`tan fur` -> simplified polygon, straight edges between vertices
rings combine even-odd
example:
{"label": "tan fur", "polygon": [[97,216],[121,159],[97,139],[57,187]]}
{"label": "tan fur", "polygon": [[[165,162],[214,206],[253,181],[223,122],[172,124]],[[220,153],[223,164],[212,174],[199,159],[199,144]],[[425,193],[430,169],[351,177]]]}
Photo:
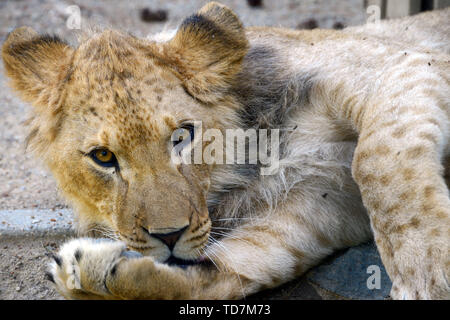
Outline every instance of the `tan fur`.
{"label": "tan fur", "polygon": [[[182,24],[173,38],[160,42],[139,39],[110,30],[93,36],[74,49],[57,39],[43,38],[28,28],[15,29],[3,46],[3,59],[13,87],[35,106],[35,115],[31,122],[30,146],[47,162],[63,192],[77,210],[80,234],[94,234],[124,241],[127,247],[148,257],[131,258],[120,241],[98,242],[91,239],[73,240],[62,247],[50,270],[58,290],[67,298],[144,299],[240,298],[263,289],[277,286],[305,272],[335,250],[359,244],[371,238],[372,231],[384,263],[393,282],[392,297],[398,299],[449,299],[450,204],[448,184],[450,120],[450,67],[448,22],[450,10],[437,11],[402,20],[336,31],[330,30],[298,31],[265,27],[244,29],[235,14],[222,5],[212,2]],[[187,120],[203,120],[203,129],[214,128],[222,130],[244,126],[263,128],[296,128],[282,135],[283,147],[279,169],[275,175],[250,178],[251,170],[243,172],[225,165],[175,165],[170,161],[171,133]],[[187,226],[172,253],[185,261],[207,256],[215,267],[196,265],[183,269],[163,264],[170,254],[168,247],[148,233],[167,233]],[[87,155],[95,147],[107,148],[115,154],[120,164],[120,169],[98,167]],[[413,21],[415,28],[426,26],[421,32],[411,33],[407,28]],[[253,111],[272,105],[259,116],[253,116]],[[440,34],[429,39],[427,31]]]}

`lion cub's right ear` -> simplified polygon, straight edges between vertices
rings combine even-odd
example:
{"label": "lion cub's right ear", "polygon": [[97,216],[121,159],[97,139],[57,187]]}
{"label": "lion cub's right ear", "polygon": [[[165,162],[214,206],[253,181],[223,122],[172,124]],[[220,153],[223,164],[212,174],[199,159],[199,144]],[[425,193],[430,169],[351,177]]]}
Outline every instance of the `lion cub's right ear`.
{"label": "lion cub's right ear", "polygon": [[249,46],[242,23],[234,12],[227,7],[216,2],[212,2],[207,4],[197,13],[184,20],[173,39],[165,45],[166,59],[178,72],[183,81],[187,91],[198,99],[210,103],[215,103],[225,95],[227,90],[231,85],[236,75],[241,69],[241,63],[248,50]]}
{"label": "lion cub's right ear", "polygon": [[44,110],[51,109],[52,105],[56,103],[60,95],[58,91],[64,79],[67,75],[70,67],[70,60],[74,50],[68,45],[56,37],[48,36],[40,36],[33,29],[26,27],[22,27],[16,29],[9,34],[2,48],[2,56],[6,72],[11,80],[12,87],[18,91],[24,100],[32,103],[36,108]]}

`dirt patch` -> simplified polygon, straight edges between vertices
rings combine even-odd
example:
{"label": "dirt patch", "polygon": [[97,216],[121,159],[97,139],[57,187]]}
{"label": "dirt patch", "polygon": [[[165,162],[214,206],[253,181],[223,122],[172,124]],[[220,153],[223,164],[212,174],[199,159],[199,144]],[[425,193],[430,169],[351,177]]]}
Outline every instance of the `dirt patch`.
{"label": "dirt patch", "polygon": [[45,299],[58,300],[63,298],[54,290],[52,283],[45,279],[45,274],[51,255],[67,238],[63,236],[45,237],[18,237],[0,237],[0,300],[40,300]]}

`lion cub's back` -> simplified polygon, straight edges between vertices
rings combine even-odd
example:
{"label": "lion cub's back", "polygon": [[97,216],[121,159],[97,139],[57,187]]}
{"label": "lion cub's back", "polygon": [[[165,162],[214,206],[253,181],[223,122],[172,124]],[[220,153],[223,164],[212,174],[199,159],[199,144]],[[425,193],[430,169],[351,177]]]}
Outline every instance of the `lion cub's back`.
{"label": "lion cub's back", "polygon": [[450,6],[446,9],[431,11],[408,17],[400,19],[385,20],[377,24],[372,23],[361,26],[347,28],[344,32],[351,33],[360,33],[377,37],[394,42],[406,43],[435,50],[442,51],[446,53],[450,53]]}

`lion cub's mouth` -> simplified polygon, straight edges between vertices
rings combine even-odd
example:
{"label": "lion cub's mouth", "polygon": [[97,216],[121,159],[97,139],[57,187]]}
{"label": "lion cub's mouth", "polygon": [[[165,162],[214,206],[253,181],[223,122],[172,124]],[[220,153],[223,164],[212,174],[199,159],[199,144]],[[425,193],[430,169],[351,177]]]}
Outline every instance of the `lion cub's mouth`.
{"label": "lion cub's mouth", "polygon": [[199,259],[193,260],[186,260],[178,258],[172,255],[163,263],[170,265],[171,266],[177,266],[183,268],[185,268],[192,265],[197,265],[205,262],[206,260],[205,258],[201,257]]}
{"label": "lion cub's mouth", "polygon": [[[177,266],[183,268],[187,268],[188,266],[204,264],[208,264],[210,261],[207,257],[202,255],[198,258],[194,260],[187,260],[175,257],[176,256],[171,255],[167,260],[162,263],[169,265],[170,266]],[[140,252],[136,251],[128,246],[126,251],[125,251],[124,255],[130,258],[135,258],[141,257],[145,256]]]}

